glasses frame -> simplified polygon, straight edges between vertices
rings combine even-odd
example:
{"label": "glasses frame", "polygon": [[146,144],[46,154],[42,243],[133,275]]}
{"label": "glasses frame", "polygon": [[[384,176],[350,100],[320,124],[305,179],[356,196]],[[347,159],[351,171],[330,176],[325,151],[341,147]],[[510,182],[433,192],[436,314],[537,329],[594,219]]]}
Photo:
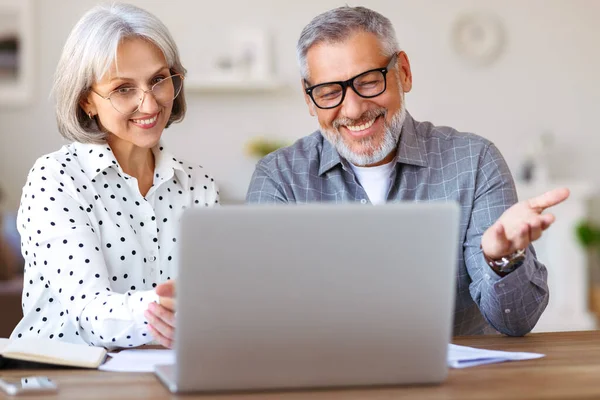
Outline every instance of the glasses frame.
{"label": "glasses frame", "polygon": [[155,86],[161,83],[165,80],[177,76],[181,79],[181,87],[175,96],[171,101],[175,100],[179,95],[183,89],[183,84],[185,77],[180,74],[173,74],[156,83],[148,90],[144,90],[138,87],[136,89],[142,90],[143,94],[141,99],[136,109],[132,112],[128,113],[124,113],[117,109],[109,98],[120,89],[116,89],[108,93],[108,95],[104,96],[97,92],[93,89],[90,89],[91,91],[103,99],[108,100],[113,108],[118,112],[124,115],[132,115],[136,113],[144,102],[147,93],[151,92],[156,101],[156,97],[154,94],[154,90]]}
{"label": "glasses frame", "polygon": [[[360,98],[374,98],[384,93],[387,88],[387,74],[393,67],[397,59],[397,54],[394,54],[388,63],[386,67],[372,69],[361,73],[345,81],[339,81],[327,82],[315,85],[305,88],[305,92],[311,99],[315,106],[321,109],[332,109],[340,106],[343,102],[345,98],[347,89],[349,86]],[[382,73],[384,78],[384,86],[382,91],[374,95],[367,96],[360,94],[354,85],[354,80],[364,75],[377,71]],[[335,106],[323,107],[318,105],[313,96],[314,90],[319,87],[333,84],[339,84],[342,88],[342,95],[339,103]],[[305,79],[305,84],[309,84],[308,83]]]}

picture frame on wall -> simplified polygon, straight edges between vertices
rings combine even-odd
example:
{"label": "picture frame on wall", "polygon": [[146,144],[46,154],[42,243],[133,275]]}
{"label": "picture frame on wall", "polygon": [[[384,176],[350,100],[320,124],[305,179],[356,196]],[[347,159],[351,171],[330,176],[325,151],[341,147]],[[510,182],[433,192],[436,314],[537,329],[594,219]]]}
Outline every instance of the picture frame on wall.
{"label": "picture frame on wall", "polygon": [[0,106],[18,106],[26,104],[31,101],[33,95],[34,77],[34,45],[32,0],[0,0]]}

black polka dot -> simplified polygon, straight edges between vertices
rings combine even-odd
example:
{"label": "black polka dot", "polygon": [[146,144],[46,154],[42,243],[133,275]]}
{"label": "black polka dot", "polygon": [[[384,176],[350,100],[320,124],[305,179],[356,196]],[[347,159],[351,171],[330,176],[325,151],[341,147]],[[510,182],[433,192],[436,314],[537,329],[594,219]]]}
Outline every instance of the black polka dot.
{"label": "black polka dot", "polygon": [[[176,158],[175,163],[184,166],[189,184],[185,188],[179,180],[181,167],[168,174],[174,178],[168,179],[162,172],[165,165],[157,164],[152,190],[147,197],[138,192],[128,181],[130,176],[123,174],[111,151],[110,146],[74,143],[66,147],[68,151],[46,156],[45,160],[56,159],[51,168],[47,165],[36,166],[37,173],[32,170],[24,187],[20,210],[22,237],[22,250],[25,260],[26,281],[31,287],[24,289],[23,308],[33,315],[31,324],[19,330],[18,335],[34,334],[44,323],[44,335],[52,335],[65,341],[81,342],[80,332],[90,332],[93,319],[101,326],[110,326],[103,323],[110,309],[115,314],[128,304],[124,299],[140,288],[157,287],[156,272],[170,278],[176,267],[173,256],[168,254],[160,257],[170,262],[158,265],[163,269],[147,268],[157,260],[154,255],[151,262],[139,252],[150,242],[160,252],[162,247],[170,250],[179,240],[176,221],[180,220],[182,212],[192,204],[212,206],[215,193],[210,193],[209,176],[198,175],[191,167]],[[64,305],[79,306],[76,299],[86,299],[85,303],[97,301],[106,305],[89,308],[98,311],[88,318],[84,307],[81,320],[76,316],[77,329],[69,328],[69,321],[62,315],[70,313]],[[148,334],[131,328],[127,333],[128,343],[118,343],[124,347],[137,346],[143,342],[130,340]],[[112,287],[89,289],[90,279],[95,283],[102,279],[109,279]],[[44,266],[50,266],[55,273],[52,285],[41,273]],[[117,334],[107,330],[100,333],[114,343],[119,342]],[[206,190],[193,198],[181,196],[186,190],[194,195],[204,186]],[[96,168],[82,166],[84,156],[88,165],[98,164]],[[92,248],[101,258],[91,258]],[[43,168],[50,171],[41,176]],[[143,297],[137,296],[135,300],[144,301]],[[51,294],[50,287],[60,297]],[[99,337],[96,332],[88,337]],[[95,173],[86,176],[86,171]]]}

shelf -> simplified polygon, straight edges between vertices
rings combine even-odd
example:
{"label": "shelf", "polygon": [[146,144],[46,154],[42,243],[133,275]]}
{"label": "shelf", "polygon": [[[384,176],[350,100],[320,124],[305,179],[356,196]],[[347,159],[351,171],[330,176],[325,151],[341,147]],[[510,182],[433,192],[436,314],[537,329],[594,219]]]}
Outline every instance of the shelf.
{"label": "shelf", "polygon": [[201,80],[193,79],[186,79],[185,84],[186,91],[192,93],[244,93],[267,92],[275,92],[284,89],[286,86],[282,81],[276,78],[265,80],[220,78]]}

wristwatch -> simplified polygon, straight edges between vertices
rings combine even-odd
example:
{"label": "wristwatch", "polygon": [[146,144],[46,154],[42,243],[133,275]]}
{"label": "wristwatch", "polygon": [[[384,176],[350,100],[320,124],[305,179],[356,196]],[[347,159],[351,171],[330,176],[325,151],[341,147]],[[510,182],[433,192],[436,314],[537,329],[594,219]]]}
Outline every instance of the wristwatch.
{"label": "wristwatch", "polygon": [[496,260],[489,259],[483,252],[483,255],[488,265],[496,272],[506,274],[512,272],[516,269],[524,262],[526,250],[524,249],[520,249],[507,256],[501,258]]}

